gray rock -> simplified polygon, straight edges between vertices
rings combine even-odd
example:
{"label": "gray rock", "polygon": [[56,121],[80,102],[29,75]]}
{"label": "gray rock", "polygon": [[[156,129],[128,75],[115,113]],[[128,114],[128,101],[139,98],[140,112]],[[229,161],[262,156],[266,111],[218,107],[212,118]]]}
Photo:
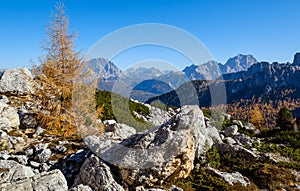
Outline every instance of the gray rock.
{"label": "gray rock", "polygon": [[172,185],[169,189],[169,191],[185,191],[183,189],[174,185]]}
{"label": "gray rock", "polygon": [[41,150],[47,149],[49,147],[50,143],[39,143],[41,144],[37,144],[33,146],[34,152]]}
{"label": "gray rock", "polygon": [[236,142],[233,138],[229,137],[226,137],[223,141],[228,144],[232,145],[236,143]]}
{"label": "gray rock", "polygon": [[70,189],[69,191],[94,191],[88,186],[84,185],[80,184],[81,185],[77,185],[77,186]]}
{"label": "gray rock", "polygon": [[4,95],[0,95],[0,99],[3,103],[8,104],[10,103],[9,99]]}
{"label": "gray rock", "polygon": [[3,150],[5,151],[0,151],[0,160],[7,160],[10,156],[7,150]]}
{"label": "gray rock", "polygon": [[73,185],[75,179],[78,174],[79,174],[80,170],[80,169],[86,158],[87,158],[91,155],[91,151],[88,149],[84,149],[86,150],[80,150],[68,156],[62,160],[58,161],[49,161],[48,162],[49,165],[54,167],[55,168],[61,169],[61,170],[66,178],[69,186]]}
{"label": "gray rock", "polygon": [[244,127],[243,123],[239,120],[233,120],[232,122],[237,125],[241,127]]}
{"label": "gray rock", "polygon": [[219,144],[216,144],[216,146],[219,152],[222,153],[229,153],[230,155],[237,156],[241,154],[247,155],[245,156],[250,158],[248,159],[257,159],[259,156],[257,154],[250,150],[243,147],[243,146],[235,144],[235,145],[223,143]]}
{"label": "gray rock", "polygon": [[230,120],[231,119],[231,115],[226,113],[222,113],[222,114],[226,120]]}
{"label": "gray rock", "polygon": [[144,187],[140,187],[135,190],[137,191],[167,191],[165,189],[155,188],[151,188],[145,189]]}
{"label": "gray rock", "polygon": [[81,184],[90,186],[93,190],[106,191],[125,191],[120,184],[119,185],[112,174],[111,169],[102,161],[97,157],[93,155],[87,159],[86,160],[82,166],[79,174],[75,181],[74,186],[79,185]]}
{"label": "gray rock", "polygon": [[0,175],[1,179],[0,180],[0,188],[2,188],[1,184],[2,185],[6,183],[10,183],[23,180],[27,180],[34,176],[34,174],[31,168],[21,165],[14,161],[8,160],[0,160],[0,170],[1,168]]}
{"label": "gray rock", "polygon": [[119,124],[114,120],[104,120],[103,123],[105,127],[105,131],[104,135],[103,135],[105,139],[123,140],[123,139],[127,138],[132,135],[136,133],[136,131],[135,129],[124,124]]}
{"label": "gray rock", "polygon": [[39,162],[43,163],[47,161],[51,156],[52,153],[50,149],[42,149],[40,150],[35,153],[35,155],[34,159]]}
{"label": "gray rock", "polygon": [[31,180],[29,179],[24,179],[26,180],[21,180],[16,182],[10,183],[0,184],[0,190],[3,191],[18,191],[20,190],[33,191],[32,185],[31,184]]}
{"label": "gray rock", "polygon": [[41,163],[39,163],[34,161],[30,161],[29,164],[30,166],[36,169],[40,167]]}
{"label": "gray rock", "polygon": [[21,144],[19,143],[24,143],[25,141],[23,137],[19,137],[11,136],[10,135],[9,140],[13,145]]}
{"label": "gray rock", "polygon": [[219,133],[218,129],[216,127],[209,125],[207,125],[207,133],[210,138],[211,138],[214,143],[222,143],[222,140]]}
{"label": "gray rock", "polygon": [[115,132],[115,136],[118,137],[120,137],[121,140],[125,139],[129,137],[134,134],[136,134],[136,129],[134,129],[134,128],[124,124],[117,124],[117,128]]}
{"label": "gray rock", "polygon": [[[127,138],[136,133],[136,131],[133,127],[127,126],[129,125],[114,123],[116,124],[113,124],[114,131],[112,132],[105,132],[103,136],[104,136],[105,139],[119,140],[120,141]],[[110,125],[110,128],[112,128],[112,125]],[[107,120],[110,121],[112,120]]]}
{"label": "gray rock", "polygon": [[53,150],[54,152],[59,153],[64,153],[68,150],[67,149],[65,146],[61,145],[58,145],[54,147]]}
{"label": "gray rock", "polygon": [[150,113],[150,116],[148,117],[147,118],[148,121],[156,126],[160,125],[166,122],[171,118],[173,111],[170,111],[170,112],[162,110],[158,108],[156,108],[152,106],[148,105]]}
{"label": "gray rock", "polygon": [[234,183],[239,183],[243,186],[245,187],[249,185],[250,183],[249,179],[245,177],[244,177],[238,172],[231,173],[223,172],[220,171],[212,168],[210,167],[208,167],[209,170],[221,177],[227,182],[231,185],[236,184]]}
{"label": "gray rock", "polygon": [[28,157],[25,155],[13,155],[11,156],[7,159],[12,160],[13,160],[19,163],[19,164],[26,165],[28,161]]}
{"label": "gray rock", "polygon": [[28,69],[26,68],[19,68],[21,69],[17,69],[5,70],[4,72],[0,77],[0,93],[2,93],[14,95],[24,95],[31,94],[34,92],[33,83],[33,79],[32,75]]}
{"label": "gray rock", "polygon": [[67,191],[68,189],[67,182],[61,171],[57,170],[55,170],[48,172],[44,172],[33,177],[32,180],[32,184],[33,190],[40,191]]}
{"label": "gray rock", "polygon": [[290,161],[290,159],[286,157],[279,155],[281,154],[270,153],[266,153],[262,156],[265,158],[272,161],[273,162],[277,163],[280,162],[285,162],[289,163]]}
{"label": "gray rock", "polygon": [[238,126],[236,125],[231,125],[233,126],[226,127],[224,131],[224,135],[228,137],[229,136],[233,136],[237,134],[238,132]]}
{"label": "gray rock", "polygon": [[18,112],[16,108],[12,107],[10,107],[6,102],[5,100],[4,102],[2,98],[0,101],[0,129],[10,131],[8,130],[16,129],[19,127],[20,123]]}
{"label": "gray rock", "polygon": [[120,140],[118,138],[117,140],[108,138],[106,137],[115,137],[112,135],[107,135],[107,133],[105,133],[105,137],[99,137],[95,135],[88,136],[84,138],[84,143],[92,150],[97,152],[98,153],[103,153],[110,149],[114,146],[116,146],[119,142],[120,144]]}
{"label": "gray rock", "polygon": [[60,145],[64,145],[69,143],[70,142],[66,140],[64,141],[58,141],[59,146]]}
{"label": "gray rock", "polygon": [[46,163],[42,163],[39,167],[39,171],[42,172],[48,171],[51,167],[47,164]]}
{"label": "gray rock", "polygon": [[190,172],[194,167],[194,160],[200,158],[213,143],[213,141],[208,132],[212,130],[205,127],[204,117],[202,112],[198,106],[183,106],[181,112],[172,117],[169,121],[161,126],[156,127],[150,130],[132,136],[119,144],[115,144],[110,147],[103,148],[103,145],[109,145],[106,143],[104,144],[100,139],[94,142],[90,141],[89,147],[99,156],[105,161],[119,167],[119,173],[122,178],[128,185],[135,186],[140,186],[142,185],[151,186],[155,184],[160,184],[170,176],[174,178],[183,178],[188,176]]}
{"label": "gray rock", "polygon": [[233,137],[234,139],[239,141],[241,144],[246,145],[252,146],[252,143],[255,141],[251,139],[252,138],[244,134],[238,134]]}
{"label": "gray rock", "polygon": [[29,157],[33,155],[34,153],[34,148],[32,147],[28,147],[27,150],[26,148],[24,152],[27,157]]}
{"label": "gray rock", "polygon": [[37,127],[37,128],[34,134],[33,133],[33,137],[36,137],[40,135],[44,132],[44,129],[40,127]]}
{"label": "gray rock", "polygon": [[245,125],[244,124],[244,128],[248,130],[255,130],[256,129],[254,125],[250,123],[249,123]]}
{"label": "gray rock", "polygon": [[4,139],[8,139],[8,134],[4,131],[0,130],[0,140]]}

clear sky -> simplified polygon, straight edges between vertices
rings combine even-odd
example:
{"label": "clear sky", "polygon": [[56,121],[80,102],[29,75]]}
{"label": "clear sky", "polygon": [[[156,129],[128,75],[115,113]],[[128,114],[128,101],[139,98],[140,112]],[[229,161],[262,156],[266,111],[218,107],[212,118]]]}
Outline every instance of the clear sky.
{"label": "clear sky", "polygon": [[[294,53],[300,50],[300,0],[294,0],[179,0],[64,0],[70,20],[71,31],[77,31],[79,35],[75,42],[77,47],[84,53],[95,43],[106,35],[120,28],[135,24],[146,23],[160,23],[172,25],[183,29],[196,36],[211,52],[216,60],[222,63],[239,53],[246,54],[253,54],[258,60],[286,62],[292,61]],[[50,14],[54,7],[55,0],[0,0],[0,21],[1,25],[0,36],[0,68],[31,67],[30,59],[37,63],[37,59],[41,54],[40,42],[47,38],[45,33]],[[152,57],[169,60],[167,53],[162,55],[162,51],[158,49],[159,55],[152,55],[148,52],[155,52],[152,47],[143,49],[144,54],[139,54],[135,60]],[[123,69],[130,62],[135,62],[125,55],[114,61]],[[178,66],[183,67],[188,61],[178,59]]]}

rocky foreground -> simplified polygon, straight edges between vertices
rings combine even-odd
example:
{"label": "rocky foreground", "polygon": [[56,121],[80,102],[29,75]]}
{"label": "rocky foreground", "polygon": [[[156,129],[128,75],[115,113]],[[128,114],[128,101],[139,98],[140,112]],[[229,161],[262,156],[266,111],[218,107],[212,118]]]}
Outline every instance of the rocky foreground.
{"label": "rocky foreground", "polygon": [[[164,190],[179,191],[184,189],[176,185],[176,181],[189,177],[192,172],[200,167],[207,157],[206,152],[213,147],[217,149],[220,154],[228,155],[235,157],[246,156],[249,161],[266,160],[272,163],[283,162],[289,162],[291,159],[272,153],[262,153],[254,146],[261,144],[262,139],[249,136],[239,132],[241,128],[248,131],[254,131],[254,127],[250,124],[245,124],[240,121],[231,119],[230,115],[222,114],[223,119],[232,122],[227,127],[221,130],[215,126],[215,121],[203,115],[198,106],[189,105],[168,113],[163,112],[156,108],[151,108],[152,119],[147,119],[158,126],[144,132],[136,133],[135,129],[123,124],[119,124],[114,121],[103,122],[111,132],[106,132],[100,136],[92,135],[79,139],[67,139],[53,135],[49,135],[38,123],[35,118],[35,113],[40,108],[33,95],[35,89],[34,80],[29,71],[24,67],[23,69],[8,70],[3,73],[0,78],[0,151],[0,190],[34,190],[38,191],[59,190],[85,191],[96,190],[114,190],[118,191],[127,190],[141,190],[155,191]],[[209,163],[203,168],[233,187],[238,184],[242,190],[259,187],[253,186],[252,177],[247,177],[238,171],[226,172],[215,168]],[[291,169],[294,176],[289,185],[282,185],[281,188],[288,188],[297,189],[299,184],[300,172]]]}

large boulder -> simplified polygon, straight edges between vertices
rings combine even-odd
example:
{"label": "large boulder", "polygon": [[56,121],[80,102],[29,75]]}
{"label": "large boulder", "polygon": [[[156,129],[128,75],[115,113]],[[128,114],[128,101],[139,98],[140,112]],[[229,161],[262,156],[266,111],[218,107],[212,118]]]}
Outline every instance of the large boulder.
{"label": "large boulder", "polygon": [[113,175],[110,168],[102,161],[97,156],[93,155],[87,159],[82,166],[80,170],[80,172],[76,180],[75,181],[74,185],[81,185],[79,184],[87,185],[93,189],[93,190],[106,191],[125,191],[121,185],[117,182],[115,177]]}
{"label": "large boulder", "polygon": [[33,92],[33,77],[30,71],[26,68],[19,68],[17,69],[5,70],[1,76],[0,77],[0,93],[12,95],[23,95],[32,94]]}
{"label": "large boulder", "polygon": [[142,186],[150,186],[162,184],[165,181],[171,179],[183,178],[188,176],[190,172],[194,167],[194,160],[200,158],[213,143],[210,133],[216,132],[206,128],[203,114],[199,107],[190,105],[188,106],[183,106],[180,112],[173,116],[169,121],[162,125],[141,133],[136,134],[118,144],[103,142],[94,138],[90,140],[88,146],[99,156],[106,162],[118,167],[120,176],[125,183],[131,187]]}
{"label": "large boulder", "polygon": [[67,191],[68,189],[67,182],[64,176],[61,171],[57,170],[51,170],[53,171],[45,172],[44,172],[33,177],[32,180],[32,184],[33,190],[40,191],[57,191],[55,190],[63,191]]}
{"label": "large boulder", "polygon": [[8,101],[7,97],[3,96],[0,99],[0,129],[3,129],[8,131],[14,128],[18,128],[20,124],[19,116],[18,114],[18,110],[15,108],[8,105]]}
{"label": "large boulder", "polygon": [[0,178],[1,176],[0,183],[0,191],[1,189],[3,184],[13,183],[18,181],[27,180],[31,178],[35,175],[30,167],[28,167],[21,165],[14,161],[10,160],[0,160]]}

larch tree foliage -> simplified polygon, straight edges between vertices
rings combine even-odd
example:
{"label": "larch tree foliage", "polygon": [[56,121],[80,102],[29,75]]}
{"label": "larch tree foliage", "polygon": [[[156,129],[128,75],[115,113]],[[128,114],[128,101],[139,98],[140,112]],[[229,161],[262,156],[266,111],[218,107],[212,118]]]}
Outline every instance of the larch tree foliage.
{"label": "larch tree foliage", "polygon": [[[86,64],[80,53],[75,50],[74,41],[76,34],[69,34],[69,21],[65,11],[65,6],[61,3],[56,5],[56,11],[52,14],[51,22],[47,29],[47,32],[49,40],[43,48],[46,52],[46,55],[42,58],[40,58],[41,67],[35,67],[34,72],[37,80],[42,88],[38,92],[40,98],[42,103],[42,109],[38,114],[37,118],[43,127],[53,134],[68,136],[74,135],[77,133],[76,114],[74,110],[73,103],[74,84],[75,78],[79,76],[78,71]],[[81,101],[86,103],[87,96],[81,96]]]}
{"label": "larch tree foliage", "polygon": [[251,123],[256,126],[259,130],[260,129],[262,128],[264,123],[264,119],[262,113],[260,109],[256,104],[251,112],[250,123]]}

